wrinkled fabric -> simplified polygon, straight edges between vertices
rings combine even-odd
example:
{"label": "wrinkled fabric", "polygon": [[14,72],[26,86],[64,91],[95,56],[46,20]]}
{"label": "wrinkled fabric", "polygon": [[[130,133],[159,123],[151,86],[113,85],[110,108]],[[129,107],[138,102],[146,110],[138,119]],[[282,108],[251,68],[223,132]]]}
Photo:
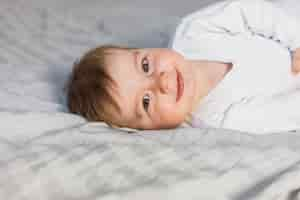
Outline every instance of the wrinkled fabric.
{"label": "wrinkled fabric", "polygon": [[300,133],[296,132],[261,135],[254,135],[243,132],[237,132],[224,129],[216,129],[182,128],[171,130],[147,131],[129,134],[125,131],[113,130],[101,123],[88,123],[81,118],[67,114],[21,113],[1,112],[0,118],[3,123],[0,127],[0,132],[6,134],[1,136],[0,143],[1,156],[0,161],[0,199],[121,199],[173,199],[216,199],[245,200],[249,199],[262,200],[274,198],[288,200],[299,198],[300,182]]}
{"label": "wrinkled fabric", "polygon": [[171,47],[180,52],[188,59],[200,59],[232,63],[232,68],[206,96],[200,100],[198,107],[193,112],[189,123],[194,127],[199,127],[199,121],[207,126],[237,130],[260,134],[295,130],[300,129],[300,113],[298,109],[300,101],[300,77],[291,73],[291,59],[292,53],[296,48],[300,48],[300,17],[293,16],[278,4],[265,0],[229,0],[223,2],[219,2],[215,4],[184,17],[176,30]]}
{"label": "wrinkled fabric", "polygon": [[[300,145],[300,132],[283,132],[275,134],[257,135],[224,129],[180,128],[172,130],[146,131],[130,134],[127,129],[117,130],[108,127],[101,123],[88,123],[83,118],[67,113],[63,88],[73,62],[86,50],[96,45],[112,41],[139,46],[166,46],[169,37],[168,33],[178,21],[178,16],[187,13],[209,1],[170,1],[114,1],[34,0],[0,0],[0,154],[0,199],[11,200],[26,200],[30,199],[57,200],[91,199],[112,200],[194,199],[231,200],[246,200],[251,199],[260,200],[273,199],[292,200],[299,199]],[[159,2],[160,10],[156,9]],[[168,9],[171,4],[174,9]]]}

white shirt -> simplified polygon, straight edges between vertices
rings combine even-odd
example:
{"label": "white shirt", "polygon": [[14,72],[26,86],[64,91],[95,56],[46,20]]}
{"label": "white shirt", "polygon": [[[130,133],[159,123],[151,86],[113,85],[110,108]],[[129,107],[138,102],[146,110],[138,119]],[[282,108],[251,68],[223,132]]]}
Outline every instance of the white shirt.
{"label": "white shirt", "polygon": [[231,62],[233,67],[210,93],[200,101],[198,107],[192,114],[191,126],[196,127],[209,126],[217,128],[226,128],[260,134],[268,132],[290,131],[300,128],[300,75],[295,76],[291,72],[291,52],[300,46],[300,22],[295,18],[290,16],[272,2],[261,0],[228,0],[213,5],[184,17],[177,27],[169,47],[184,55],[187,59],[201,59],[214,61]]}

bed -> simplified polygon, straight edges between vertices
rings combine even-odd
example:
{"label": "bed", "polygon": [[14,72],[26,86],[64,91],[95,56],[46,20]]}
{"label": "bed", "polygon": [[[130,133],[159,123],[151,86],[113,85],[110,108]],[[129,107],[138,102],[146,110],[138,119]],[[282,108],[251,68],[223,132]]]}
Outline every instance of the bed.
{"label": "bed", "polygon": [[[45,200],[92,199],[110,200],[159,199],[247,200],[253,199],[260,200],[276,199],[281,200],[300,200],[300,130],[286,132],[263,134],[254,134],[223,129],[205,128],[183,128],[155,131],[133,131],[129,129],[112,129],[101,123],[89,123],[79,116],[68,113],[64,91],[64,84],[67,79],[74,61],[86,50],[100,44],[109,43],[139,47],[166,47],[172,32],[183,15],[214,2],[213,0],[166,1],[110,0],[0,0],[0,176],[0,199],[13,200],[41,199]],[[300,3],[295,0],[283,0],[281,5],[296,14],[300,9]]]}

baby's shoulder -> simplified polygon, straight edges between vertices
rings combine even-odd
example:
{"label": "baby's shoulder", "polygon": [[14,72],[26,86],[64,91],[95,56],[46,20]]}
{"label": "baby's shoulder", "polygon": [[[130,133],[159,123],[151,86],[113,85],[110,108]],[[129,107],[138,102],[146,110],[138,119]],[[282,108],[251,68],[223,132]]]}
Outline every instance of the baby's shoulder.
{"label": "baby's shoulder", "polygon": [[185,23],[188,22],[198,19],[206,18],[220,12],[230,4],[235,1],[233,0],[225,0],[227,1],[216,2],[212,4],[207,5],[182,17],[179,24],[177,25],[179,26],[183,24],[187,24]]}
{"label": "baby's shoulder", "polygon": [[[228,5],[229,1],[227,0],[228,1],[224,1],[213,3],[201,8],[188,14],[183,16],[178,22],[175,26],[175,30],[170,41],[168,46],[171,47],[176,39],[180,38],[188,31],[190,26],[196,21],[198,21],[202,19],[205,20],[209,18],[211,16],[218,12],[221,12],[221,8],[222,9]],[[233,0],[229,0],[231,1]]]}
{"label": "baby's shoulder", "polygon": [[179,25],[184,24],[187,22],[192,21],[196,19],[205,19],[208,17],[216,15],[221,13],[228,8],[238,8],[247,6],[252,5],[264,4],[265,2],[269,2],[270,4],[270,1],[264,0],[222,0],[224,1],[220,1],[210,4],[209,4],[201,8],[182,17],[180,22]]}

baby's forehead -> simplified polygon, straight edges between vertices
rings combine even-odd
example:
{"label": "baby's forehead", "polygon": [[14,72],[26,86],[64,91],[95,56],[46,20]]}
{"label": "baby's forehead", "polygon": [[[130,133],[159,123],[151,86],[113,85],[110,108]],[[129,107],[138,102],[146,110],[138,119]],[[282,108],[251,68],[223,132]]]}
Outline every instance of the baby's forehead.
{"label": "baby's forehead", "polygon": [[104,59],[107,66],[111,66],[109,65],[114,64],[120,62],[126,62],[128,58],[129,60],[131,53],[132,55],[132,50],[120,49],[112,49],[114,50],[110,50],[105,53],[105,57]]}
{"label": "baby's forehead", "polygon": [[[121,66],[124,67],[126,66],[129,67],[132,65],[135,60],[136,55],[134,54],[138,53],[139,49],[115,49],[106,54],[105,60],[106,66],[106,68],[107,66],[109,71],[113,68],[120,68]],[[112,71],[111,73],[113,73]]]}
{"label": "baby's forehead", "polygon": [[120,91],[116,90],[112,91],[112,97],[116,104],[116,107],[113,107],[111,110],[111,115],[114,119],[115,122],[120,125],[127,125],[131,123],[132,123],[133,118],[132,113],[134,112],[134,108],[123,95],[121,95]]}
{"label": "baby's forehead", "polygon": [[132,89],[127,87],[132,84],[132,80],[136,78],[135,77],[136,73],[133,73],[136,71],[137,59],[138,59],[136,54],[138,49],[115,49],[110,55],[106,61],[106,71],[115,84],[117,93],[126,93],[128,92],[123,92],[128,90],[132,91]]}

